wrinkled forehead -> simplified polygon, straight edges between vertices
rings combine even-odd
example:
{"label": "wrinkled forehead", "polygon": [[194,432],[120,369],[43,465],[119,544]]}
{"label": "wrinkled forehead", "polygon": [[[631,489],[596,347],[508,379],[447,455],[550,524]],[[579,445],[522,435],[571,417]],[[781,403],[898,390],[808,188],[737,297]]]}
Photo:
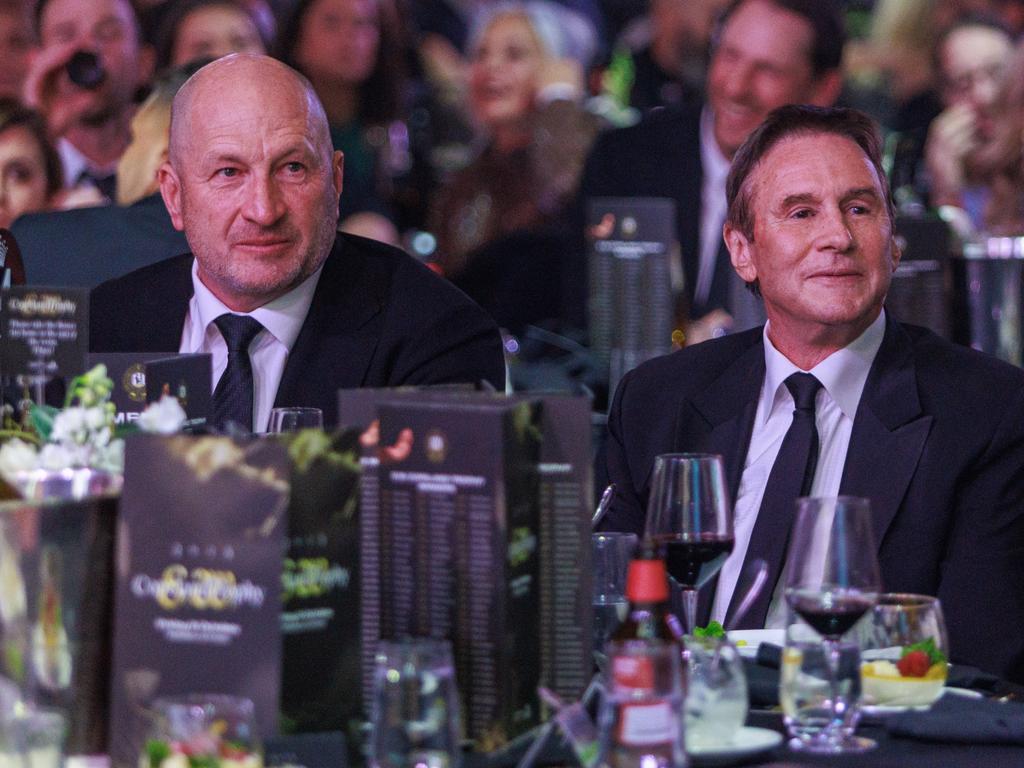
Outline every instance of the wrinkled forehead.
{"label": "wrinkled forehead", "polygon": [[863,148],[849,136],[828,132],[802,132],[785,136],[771,146],[754,166],[744,185],[753,192],[754,210],[765,210],[791,196],[820,196],[841,195],[853,190],[872,190],[880,201],[885,201],[886,193],[876,168]]}

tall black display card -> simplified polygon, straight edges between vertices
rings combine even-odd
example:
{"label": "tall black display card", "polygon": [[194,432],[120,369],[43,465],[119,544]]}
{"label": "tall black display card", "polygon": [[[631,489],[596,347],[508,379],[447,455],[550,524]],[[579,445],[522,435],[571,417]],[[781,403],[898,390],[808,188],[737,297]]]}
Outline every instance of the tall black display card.
{"label": "tall black display card", "polygon": [[359,481],[360,475],[360,430],[349,430],[330,435],[317,429],[279,437],[287,445],[292,463],[292,490],[288,515],[288,546],[282,573],[283,590],[281,623],[283,642],[281,708],[281,733],[322,732],[344,732],[353,748],[359,747],[359,728],[365,720],[361,690]]}
{"label": "tall black display card", "polygon": [[285,546],[290,467],[285,446],[270,440],[233,441],[229,438],[139,435],[128,438],[116,568],[117,577],[111,700],[110,756],[114,767],[135,767],[149,721],[149,706],[155,697],[191,693],[232,694],[254,701],[257,726],[262,734],[274,734],[277,728],[281,670],[280,655],[281,556]]}
{"label": "tall black display card", "polygon": [[110,666],[110,629],[113,601],[113,562],[117,504],[113,497],[61,502],[10,502],[0,505],[0,632],[4,650],[0,657],[0,675],[16,682],[35,703],[62,711],[68,720],[66,749],[69,754],[93,754],[106,752],[108,689]]}
{"label": "tall black display card", "polygon": [[655,198],[595,198],[590,201],[587,232],[590,245],[589,268],[589,305],[591,329],[591,347],[597,359],[609,368],[609,393],[612,393],[623,375],[644,360],[671,351],[673,331],[676,325],[675,297],[683,287],[683,275],[677,250],[675,202],[669,199]]}
{"label": "tall black display card", "polygon": [[22,286],[0,290],[0,368],[5,376],[13,377],[22,376],[37,382],[45,382],[54,378],[75,376],[83,372],[88,346],[88,289],[76,288],[38,288]]}
{"label": "tall black display card", "polygon": [[205,423],[212,409],[212,356],[208,354],[184,354],[148,361],[145,367],[147,387],[147,402],[157,402],[163,395],[168,394],[177,398],[185,412],[190,424]]}

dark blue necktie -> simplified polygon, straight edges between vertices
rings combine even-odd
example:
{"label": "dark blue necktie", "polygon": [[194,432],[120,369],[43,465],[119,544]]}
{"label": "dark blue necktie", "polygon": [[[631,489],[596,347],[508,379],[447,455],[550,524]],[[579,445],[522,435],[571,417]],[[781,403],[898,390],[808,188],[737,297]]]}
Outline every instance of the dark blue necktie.
{"label": "dark blue necktie", "polygon": [[[784,437],[767,482],[761,504],[745,557],[745,565],[756,557],[764,558],[769,567],[768,579],[761,593],[739,628],[760,628],[764,626],[770,602],[774,594],[782,569],[790,531],[795,514],[795,499],[810,494],[818,460],[819,442],[815,419],[815,398],[822,385],[811,373],[794,373],[783,382],[793,397],[795,405],[792,422]],[[728,616],[738,607],[743,585],[738,583],[730,602]]]}
{"label": "dark blue necktie", "polygon": [[253,429],[254,382],[252,365],[248,351],[249,346],[263,328],[258,321],[248,316],[224,314],[214,320],[226,343],[228,350],[227,364],[213,394],[213,410],[211,425],[223,429],[229,421],[235,422],[249,430]]}
{"label": "dark blue necktie", "polygon": [[81,172],[78,181],[88,183],[95,187],[109,200],[113,202],[115,200],[116,184],[116,174],[100,175],[87,169]]}

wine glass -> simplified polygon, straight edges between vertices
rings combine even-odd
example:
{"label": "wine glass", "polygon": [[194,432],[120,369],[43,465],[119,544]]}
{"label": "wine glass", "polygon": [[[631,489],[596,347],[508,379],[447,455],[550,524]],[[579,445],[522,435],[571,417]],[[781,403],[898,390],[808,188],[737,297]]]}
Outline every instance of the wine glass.
{"label": "wine glass", "polygon": [[857,702],[846,701],[840,694],[839,676],[842,648],[841,639],[876,602],[881,585],[869,503],[867,499],[852,497],[797,499],[797,511],[791,533],[786,563],[785,598],[790,608],[824,640],[829,691],[830,718],[820,731],[791,742],[796,749],[829,754],[860,752],[875,747],[874,741],[854,736],[847,710]]}
{"label": "wine glass", "polygon": [[732,508],[728,495],[724,466],[721,456],[709,454],[663,454],[656,457],[647,511],[645,536],[664,549],[667,570],[673,582],[682,590],[686,630],[692,633],[696,625],[697,593],[720,569],[733,548],[734,540]]}

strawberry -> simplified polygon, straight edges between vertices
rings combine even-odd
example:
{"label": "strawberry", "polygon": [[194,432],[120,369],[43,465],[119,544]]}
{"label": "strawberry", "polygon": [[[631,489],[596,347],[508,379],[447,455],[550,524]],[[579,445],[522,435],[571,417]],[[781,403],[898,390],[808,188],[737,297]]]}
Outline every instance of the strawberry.
{"label": "strawberry", "polygon": [[927,673],[931,665],[931,661],[928,654],[921,650],[916,650],[908,652],[898,661],[896,665],[902,677],[924,677]]}

